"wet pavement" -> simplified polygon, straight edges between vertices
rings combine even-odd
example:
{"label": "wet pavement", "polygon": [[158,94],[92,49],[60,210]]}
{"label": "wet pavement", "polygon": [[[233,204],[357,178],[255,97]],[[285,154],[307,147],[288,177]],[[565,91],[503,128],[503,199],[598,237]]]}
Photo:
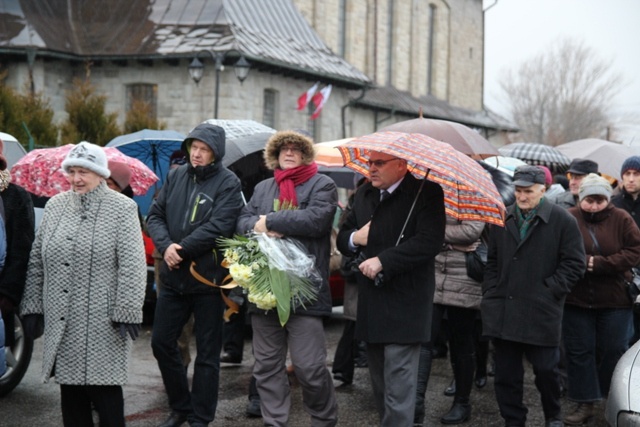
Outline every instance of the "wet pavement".
{"label": "wet pavement", "polygon": [[[0,399],[0,427],[45,426],[61,426],[59,388],[55,383],[41,384],[40,378],[42,342],[40,338],[36,343],[32,362],[22,383],[9,395]],[[159,425],[169,413],[159,372],[150,347],[150,327],[145,327],[140,337],[135,343],[129,384],[124,387],[126,420],[129,427],[145,427]],[[223,364],[221,370],[221,382],[216,420],[210,425],[224,427],[258,427],[263,425],[261,418],[246,418],[247,394],[253,360],[251,354],[251,342],[247,340],[244,351],[243,361],[240,365]],[[378,417],[372,402],[367,368],[356,368],[353,385],[342,386],[336,381],[336,390],[339,409],[339,426],[351,427],[378,426]],[[427,412],[424,426],[440,426],[439,418],[450,409],[453,398],[444,396],[443,391],[452,379],[448,359],[435,359],[426,397]],[[471,397],[473,409],[471,420],[461,425],[477,427],[503,426],[495,400],[493,388],[493,380],[490,376],[487,385],[482,389],[474,388]],[[531,370],[527,368],[525,380],[525,403],[529,407],[528,426],[545,426],[537,391],[534,385]],[[309,426],[309,419],[303,409],[300,388],[294,381],[292,388],[292,406],[289,426]],[[343,322],[338,316],[327,321],[326,328],[329,351],[328,364],[330,369],[335,348],[342,332]],[[599,414],[590,426],[606,426],[603,416]],[[572,409],[571,403],[563,400],[563,411]],[[601,405],[598,412],[604,412]]]}

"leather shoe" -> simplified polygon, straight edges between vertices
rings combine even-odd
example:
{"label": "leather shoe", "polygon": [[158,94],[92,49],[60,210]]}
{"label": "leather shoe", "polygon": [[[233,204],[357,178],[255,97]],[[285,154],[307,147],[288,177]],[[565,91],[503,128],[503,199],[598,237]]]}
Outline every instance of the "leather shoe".
{"label": "leather shoe", "polygon": [[444,391],[444,395],[447,396],[454,396],[456,392],[456,383],[454,378],[449,385]]}
{"label": "leather shoe", "polygon": [[564,424],[569,425],[582,425],[592,419],[594,415],[594,402],[589,402],[587,403],[579,403],[575,409],[572,413],[564,417]]}
{"label": "leather shoe", "polygon": [[451,425],[456,424],[460,424],[469,420],[471,413],[471,404],[467,403],[454,402],[453,406],[451,408],[448,413],[443,416],[439,421],[443,424]]}
{"label": "leather shoe", "polygon": [[157,427],[179,427],[183,425],[187,420],[187,415],[185,414],[175,412],[171,412],[171,413],[167,419],[161,424]]}
{"label": "leather shoe", "polygon": [[485,376],[481,376],[483,377],[477,377],[475,380],[475,384],[478,389],[480,389],[486,386],[487,382],[487,377]]}
{"label": "leather shoe", "polygon": [[258,398],[254,398],[249,401],[249,402],[246,409],[246,415],[251,418],[255,418],[262,417],[260,405],[260,399]]}
{"label": "leather shoe", "polygon": [[222,363],[226,363],[239,364],[242,362],[242,358],[238,356],[235,356],[229,353],[225,352],[224,351],[220,357],[220,362]]}
{"label": "leather shoe", "polygon": [[336,372],[333,376],[334,379],[348,385],[348,384],[352,384],[352,379],[348,379],[340,372]]}

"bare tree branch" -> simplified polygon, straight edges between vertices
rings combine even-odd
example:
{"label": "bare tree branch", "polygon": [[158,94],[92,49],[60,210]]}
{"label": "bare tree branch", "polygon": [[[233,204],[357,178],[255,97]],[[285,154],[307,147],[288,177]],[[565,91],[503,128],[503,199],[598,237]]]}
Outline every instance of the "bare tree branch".
{"label": "bare tree branch", "polygon": [[538,142],[554,146],[573,140],[592,137],[603,137],[611,122],[610,113],[614,98],[623,88],[625,84],[620,74],[613,73],[609,63],[599,58],[593,49],[587,46],[581,41],[570,39],[563,39],[548,50],[522,63],[516,71],[510,70],[506,72],[500,85],[511,105],[512,117],[521,130],[520,138],[524,141]]}

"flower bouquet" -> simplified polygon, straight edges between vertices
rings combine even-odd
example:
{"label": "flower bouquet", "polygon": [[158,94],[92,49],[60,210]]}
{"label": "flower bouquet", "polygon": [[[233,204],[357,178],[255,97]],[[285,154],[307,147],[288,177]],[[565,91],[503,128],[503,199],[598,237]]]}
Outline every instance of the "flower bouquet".
{"label": "flower bouquet", "polygon": [[225,281],[238,284],[247,295],[248,300],[263,310],[277,309],[280,322],[283,327],[288,321],[291,311],[316,299],[322,279],[315,267],[314,260],[299,243],[288,238],[276,238],[260,233],[253,233],[246,237],[237,235],[232,238],[218,238],[218,247],[224,250],[223,266],[229,269],[229,275]]}

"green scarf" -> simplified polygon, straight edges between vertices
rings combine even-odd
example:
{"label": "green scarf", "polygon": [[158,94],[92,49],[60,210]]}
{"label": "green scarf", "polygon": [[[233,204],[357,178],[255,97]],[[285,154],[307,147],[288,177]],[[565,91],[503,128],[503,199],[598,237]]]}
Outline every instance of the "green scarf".
{"label": "green scarf", "polygon": [[530,210],[527,214],[524,214],[516,204],[516,216],[515,214],[516,223],[519,229],[521,240],[524,240],[534,220],[538,210],[545,200],[543,197],[535,208]]}

